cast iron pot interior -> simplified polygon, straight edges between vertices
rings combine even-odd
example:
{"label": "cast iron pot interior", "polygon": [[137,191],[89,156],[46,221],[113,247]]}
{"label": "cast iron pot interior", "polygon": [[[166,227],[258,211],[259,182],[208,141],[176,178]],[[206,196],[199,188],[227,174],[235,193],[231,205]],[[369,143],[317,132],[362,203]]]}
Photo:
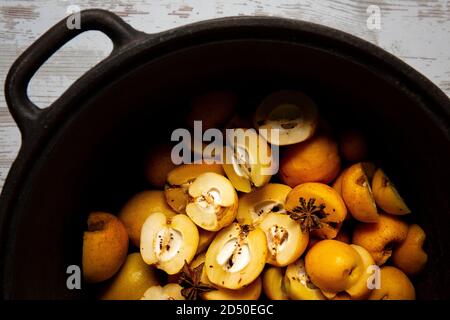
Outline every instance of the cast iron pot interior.
{"label": "cast iron pot interior", "polygon": [[[2,255],[3,263],[2,286],[4,298],[27,298],[52,299],[89,297],[85,284],[81,290],[68,290],[66,286],[66,267],[72,264],[81,265],[82,234],[88,213],[92,211],[117,212],[126,200],[135,193],[149,187],[143,177],[142,165],[149,148],[160,141],[169,141],[172,130],[182,126],[189,98],[210,89],[228,88],[238,92],[240,112],[249,114],[265,95],[277,89],[288,88],[303,90],[317,101],[322,115],[335,128],[347,126],[360,128],[369,138],[371,156],[393,179],[413,212],[407,220],[419,223],[427,233],[426,249],[429,255],[429,262],[424,274],[414,280],[418,298],[448,298],[450,283],[448,271],[450,236],[448,232],[450,207],[449,202],[449,102],[442,92],[398,60],[363,41],[337,31],[307,23],[271,18],[234,18],[196,24],[154,36],[130,31],[136,39],[123,45],[102,63],[72,86],[44,115],[23,123],[24,144],[18,159],[10,174],[2,196]],[[83,15],[93,15],[98,19],[111,18],[111,14],[99,11],[86,11]],[[15,109],[14,101],[9,97],[9,108]]]}

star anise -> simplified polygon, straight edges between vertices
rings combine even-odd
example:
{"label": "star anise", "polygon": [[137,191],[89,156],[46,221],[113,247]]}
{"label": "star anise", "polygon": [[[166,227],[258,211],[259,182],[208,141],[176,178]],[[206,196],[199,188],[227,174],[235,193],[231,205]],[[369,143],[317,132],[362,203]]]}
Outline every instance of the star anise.
{"label": "star anise", "polygon": [[304,232],[309,232],[313,230],[320,229],[322,225],[321,219],[325,218],[328,214],[324,212],[325,206],[324,204],[316,205],[315,202],[315,198],[310,198],[307,203],[304,197],[299,197],[299,204],[301,205],[295,207],[288,213],[292,219],[300,223],[301,229]]}
{"label": "star anise", "polygon": [[179,283],[183,288],[180,293],[188,300],[197,300],[201,293],[208,292],[217,289],[209,285],[201,282],[202,272],[203,272],[204,262],[195,268],[191,269],[186,261],[185,261],[179,281]]}

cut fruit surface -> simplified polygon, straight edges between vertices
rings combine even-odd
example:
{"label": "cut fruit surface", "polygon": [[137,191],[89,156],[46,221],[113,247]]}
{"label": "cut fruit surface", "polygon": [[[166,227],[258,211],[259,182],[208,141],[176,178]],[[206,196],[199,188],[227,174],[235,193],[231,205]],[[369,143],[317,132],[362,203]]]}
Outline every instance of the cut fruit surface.
{"label": "cut fruit surface", "polygon": [[231,140],[225,149],[224,154],[225,155],[223,168],[227,176],[235,188],[239,191],[247,193],[252,191],[256,187],[260,187],[267,184],[271,178],[270,169],[273,164],[274,166],[270,148],[266,141],[256,133],[255,129],[234,129],[234,135],[229,139]]}
{"label": "cut fruit surface", "polygon": [[267,263],[276,266],[285,266],[293,262],[299,258],[305,250],[308,244],[309,238],[308,233],[302,232],[299,224],[288,216],[289,215],[278,213],[271,213],[262,220],[259,226],[266,234],[267,246],[268,246]]}
{"label": "cut fruit surface", "polygon": [[220,287],[231,289],[240,289],[254,281],[261,273],[265,264],[267,252],[267,243],[265,233],[258,228],[252,228],[248,225],[241,225],[234,223],[219,232],[211,244],[206,253],[205,265],[208,278],[214,284]]}
{"label": "cut fruit surface", "polygon": [[[289,90],[282,90],[274,93],[265,98],[256,111],[254,118],[254,124],[261,134],[269,143],[277,145],[288,145],[297,143],[305,140],[312,136],[316,129],[318,120],[318,111],[314,102],[307,96],[301,92]],[[278,135],[277,139],[271,134],[272,130],[278,130]]]}
{"label": "cut fruit surface", "polygon": [[324,300],[326,299],[319,288],[313,284],[309,276],[306,271],[304,259],[300,259],[295,262],[291,264],[287,267],[284,279],[284,284],[288,295],[291,299],[296,300]]}
{"label": "cut fruit surface", "polygon": [[147,219],[142,227],[141,240],[141,254],[144,261],[148,264],[153,265],[171,275],[177,273],[182,269],[185,260],[191,262],[197,250],[199,236],[197,228],[193,222],[185,215],[178,214],[172,218],[168,218],[164,215],[160,213],[153,213]]}
{"label": "cut fruit surface", "polygon": [[163,287],[159,286],[153,286],[147,289],[141,299],[142,300],[186,300],[181,294],[182,287],[179,284],[169,283]]}
{"label": "cut fruit surface", "polygon": [[138,193],[128,200],[122,208],[118,216],[126,228],[131,242],[137,247],[139,247],[141,230],[142,226],[149,215],[154,212],[159,212],[164,214],[168,217],[172,217],[176,214],[167,203],[163,191],[157,190],[147,190]]}
{"label": "cut fruit surface", "polygon": [[188,191],[189,197],[189,202],[186,207],[186,213],[192,220],[195,224],[204,229],[210,231],[217,231],[231,223],[235,219],[237,212],[238,199],[237,194],[230,181],[221,175],[210,172],[199,175],[189,187]]}
{"label": "cut fruit surface", "polygon": [[172,209],[179,213],[184,213],[189,200],[188,190],[193,181],[200,175],[207,172],[213,172],[221,175],[225,175],[221,164],[186,164],[177,167],[168,173],[166,187],[164,193],[167,202]]}
{"label": "cut fruit surface", "polygon": [[269,184],[261,188],[255,190],[250,193],[242,195],[239,200],[239,204],[237,216],[236,218],[239,223],[257,225],[268,214],[272,212],[277,213],[284,213],[285,211],[284,207],[287,194],[293,189],[288,186],[282,184],[270,183]]}
{"label": "cut fruit surface", "polygon": [[211,286],[216,290],[211,290],[200,294],[202,299],[207,300],[257,300],[260,296],[262,289],[262,282],[260,277],[247,286],[237,290],[233,290],[220,287],[213,285],[209,280],[207,276],[205,266],[206,254],[204,253],[198,256],[193,260],[191,264],[191,268],[195,268],[202,264],[203,266],[200,282],[204,285]]}

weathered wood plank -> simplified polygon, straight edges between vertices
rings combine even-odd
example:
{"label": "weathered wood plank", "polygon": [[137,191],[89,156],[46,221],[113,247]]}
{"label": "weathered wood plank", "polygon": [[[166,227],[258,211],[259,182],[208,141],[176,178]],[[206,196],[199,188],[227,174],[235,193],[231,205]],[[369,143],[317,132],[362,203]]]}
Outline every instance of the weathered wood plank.
{"label": "weathered wood plank", "polygon": [[[348,32],[378,45],[397,56],[421,72],[433,81],[450,96],[450,6],[446,0],[385,0],[381,1],[365,0],[239,0],[232,1],[222,0],[163,0],[157,1],[135,0],[113,0],[108,2],[100,0],[37,0],[33,1],[17,0],[7,0],[0,3],[0,87],[4,88],[4,79],[9,68],[18,55],[50,27],[65,16],[69,4],[76,4],[82,9],[97,7],[113,11],[137,29],[151,33],[202,20],[219,17],[242,15],[264,15],[306,20],[322,24]],[[46,65],[34,76],[29,88],[30,97],[37,105],[44,107],[50,104],[76,79],[111,51],[111,43],[106,37],[98,32],[89,32],[72,41],[50,59]],[[0,96],[0,188],[2,187],[11,163],[15,157],[20,144],[20,134],[6,107],[3,92]],[[366,25],[368,6],[374,4],[379,5],[381,12],[381,30],[369,30]]]}

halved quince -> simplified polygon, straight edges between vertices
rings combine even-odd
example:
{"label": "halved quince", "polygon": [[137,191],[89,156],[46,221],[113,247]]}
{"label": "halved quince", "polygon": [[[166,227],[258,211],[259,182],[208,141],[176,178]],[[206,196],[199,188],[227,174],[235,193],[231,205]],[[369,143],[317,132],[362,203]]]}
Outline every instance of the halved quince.
{"label": "halved quince", "polygon": [[147,289],[143,296],[140,300],[185,300],[185,299],[181,294],[182,287],[180,285],[173,283],[169,283],[163,287],[159,286],[153,286]]}
{"label": "halved quince", "polygon": [[[216,289],[201,293],[201,298],[205,300],[257,300],[260,296],[262,289],[262,282],[260,277],[247,286],[237,290],[233,290],[219,287],[212,284],[209,280],[206,273],[206,268],[204,264],[201,276],[201,283],[212,287]],[[205,262],[206,258],[206,254],[204,253],[197,256],[191,263],[191,268],[195,268]]]}
{"label": "halved quince", "polygon": [[262,220],[259,226],[265,233],[267,242],[268,250],[267,258],[266,262],[275,266],[285,266],[292,263],[300,257],[306,249],[309,239],[309,234],[301,230],[299,223],[289,217],[288,215],[279,213],[271,213]]}
{"label": "halved quince", "polygon": [[268,214],[272,212],[284,213],[285,211],[284,207],[286,198],[288,194],[292,189],[292,188],[286,185],[275,183],[270,183],[263,187],[255,190],[250,193],[242,195],[239,200],[239,204],[237,216],[236,218],[239,223],[256,225]]}
{"label": "halved quince", "polygon": [[217,231],[226,226],[232,223],[236,216],[237,212],[238,198],[237,194],[230,181],[223,176],[212,172],[207,172],[198,176],[189,187],[188,191],[189,197],[189,202],[186,207],[186,213],[192,220],[195,224],[204,229],[210,231]]}
{"label": "halved quince", "polygon": [[[316,104],[307,96],[301,92],[289,90],[283,90],[273,93],[265,98],[256,111],[254,118],[254,124],[257,129],[266,129],[267,131],[261,130],[260,133],[264,138],[272,144],[281,145],[288,145],[298,143],[307,139],[313,135],[316,129],[318,121],[318,112]],[[272,130],[278,130],[278,142],[271,134]]]}
{"label": "halved quince", "polygon": [[289,300],[289,297],[286,291],[284,277],[284,269],[277,267],[269,267],[264,271],[263,278],[263,289],[265,294],[269,299],[274,300]]}
{"label": "halved quince", "polygon": [[284,280],[285,287],[289,297],[294,300],[324,300],[326,299],[319,288],[314,285],[306,271],[304,259],[298,259],[297,261],[291,264],[287,267],[285,275]]}
{"label": "halved quince", "polygon": [[179,272],[182,268],[186,260],[189,263],[193,259],[196,252],[199,240],[199,236],[197,228],[190,218],[185,215],[179,214],[171,218],[161,213],[157,212],[151,214],[146,220],[142,228],[140,246],[140,250],[143,260],[148,264],[153,265],[171,275]]}
{"label": "halved quince", "polygon": [[248,285],[258,278],[263,270],[265,264],[267,252],[267,246],[266,237],[263,231],[258,228],[253,228],[248,225],[242,225],[234,223],[219,232],[211,244],[206,253],[205,267],[207,275],[210,281],[217,286],[233,290],[240,289]]}
{"label": "halved quince", "polygon": [[169,217],[176,215],[176,213],[167,203],[163,191],[157,190],[145,190],[135,195],[129,200],[125,204],[120,211],[118,217],[123,223],[127,230],[127,232],[131,242],[137,247],[139,247],[141,231],[142,226],[149,215],[154,212],[160,212]]}
{"label": "halved quince", "polygon": [[271,177],[270,170],[271,166],[274,165],[271,154],[271,150],[266,141],[256,133],[255,129],[235,129],[233,138],[227,139],[230,142],[225,149],[223,159],[223,168],[227,176],[235,188],[239,191],[247,193],[251,192],[256,187],[260,187],[266,185],[269,181]]}
{"label": "halved quince", "polygon": [[370,184],[376,167],[371,163],[367,162],[362,162],[353,165],[346,169],[343,175],[341,185],[343,199],[352,216],[359,221],[369,223],[377,222],[379,220],[379,216]]}
{"label": "halved quince", "polygon": [[221,164],[186,164],[177,167],[168,173],[166,187],[164,192],[167,202],[172,209],[179,213],[185,213],[185,208],[189,201],[188,188],[199,175],[206,172],[214,172],[223,175],[225,174]]}
{"label": "halved quince", "polygon": [[387,213],[398,215],[402,215],[406,214],[411,213],[410,209],[409,209],[393,184],[390,180],[385,174],[382,169],[378,169],[375,173],[373,177],[372,184],[372,190],[375,201],[377,205]]}

